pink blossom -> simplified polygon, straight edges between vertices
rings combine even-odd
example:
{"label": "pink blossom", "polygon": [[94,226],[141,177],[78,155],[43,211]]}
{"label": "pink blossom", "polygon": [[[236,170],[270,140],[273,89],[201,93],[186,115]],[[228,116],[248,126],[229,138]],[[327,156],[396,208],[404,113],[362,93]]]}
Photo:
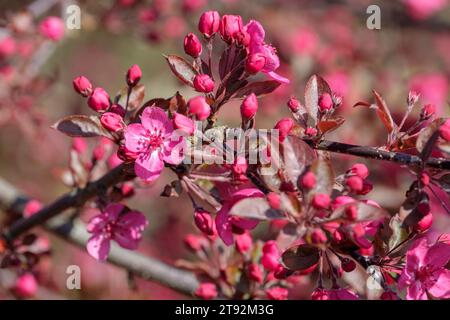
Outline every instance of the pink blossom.
{"label": "pink blossom", "polygon": [[40,201],[36,200],[31,200],[27,202],[24,208],[23,213],[24,217],[28,217],[27,218],[38,212],[38,211],[42,209],[43,205]]}
{"label": "pink blossom", "polygon": [[434,297],[446,299],[450,298],[450,270],[445,268],[450,259],[450,245],[447,243],[440,242],[429,245],[426,238],[424,237],[415,241],[409,250],[406,256],[406,264],[398,283],[399,290],[406,288],[406,299],[411,300],[428,300],[427,292]]}
{"label": "pink blossom", "polygon": [[29,273],[25,273],[18,278],[17,279],[15,283],[14,290],[14,291],[19,297],[23,298],[27,298],[31,297],[35,295],[38,288],[38,284],[33,274]]}
{"label": "pink blossom", "polygon": [[245,27],[245,31],[250,35],[250,41],[248,46],[249,54],[250,55],[261,53],[266,59],[264,69],[260,70],[271,78],[282,83],[290,83],[289,79],[281,76],[274,71],[280,66],[279,56],[276,53],[276,49],[272,46],[264,42],[265,32],[262,26],[257,20],[251,20]]}
{"label": "pink blossom", "polygon": [[87,231],[92,234],[87,243],[87,250],[90,255],[96,259],[102,261],[106,260],[110,249],[110,241],[115,240],[121,247],[132,250],[136,250],[142,237],[142,233],[148,222],[145,216],[141,213],[137,211],[126,211],[124,205],[117,203],[110,203],[102,213],[92,218],[87,227]]}
{"label": "pink blossom", "polygon": [[143,112],[141,116],[141,123],[132,123],[124,129],[125,145],[126,149],[137,154],[135,165],[135,171],[136,175],[147,182],[151,182],[157,179],[160,175],[164,166],[164,162],[171,164],[179,164],[183,160],[180,148],[184,141],[183,137],[174,134],[173,124],[162,109],[157,107],[147,107]]}
{"label": "pink blossom", "polygon": [[235,203],[245,198],[254,197],[263,197],[264,195],[260,190],[253,188],[246,188],[238,191],[231,195],[231,199],[224,203],[221,209],[217,213],[215,221],[217,230],[220,237],[227,246],[232,245],[234,241],[233,233],[242,233],[246,230],[254,229],[258,223],[258,221],[250,219],[246,219],[235,216],[228,215],[229,213]]}
{"label": "pink blossom", "polygon": [[195,295],[200,298],[207,300],[213,299],[217,297],[218,294],[216,286],[214,283],[205,282],[200,285],[195,292]]}
{"label": "pink blossom", "polygon": [[40,33],[45,37],[51,40],[56,41],[60,40],[64,35],[64,22],[59,17],[51,16],[46,18],[40,23],[39,28]]}

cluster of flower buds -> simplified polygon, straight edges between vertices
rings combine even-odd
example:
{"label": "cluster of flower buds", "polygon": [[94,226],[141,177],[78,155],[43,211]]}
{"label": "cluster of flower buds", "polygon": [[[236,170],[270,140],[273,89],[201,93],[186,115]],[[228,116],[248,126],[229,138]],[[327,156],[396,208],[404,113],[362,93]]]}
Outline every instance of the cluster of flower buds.
{"label": "cluster of flower buds", "polygon": [[361,163],[357,163],[350,168],[347,172],[345,179],[345,184],[349,192],[354,193],[360,195],[366,195],[371,191],[373,187],[371,183],[366,180],[369,175],[369,170],[365,165]]}

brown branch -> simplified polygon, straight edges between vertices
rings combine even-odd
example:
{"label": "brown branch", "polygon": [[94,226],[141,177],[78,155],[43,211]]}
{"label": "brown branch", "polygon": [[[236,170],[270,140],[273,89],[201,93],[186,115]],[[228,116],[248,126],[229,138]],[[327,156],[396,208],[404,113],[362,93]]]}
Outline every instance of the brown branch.
{"label": "brown branch", "polygon": [[450,161],[442,158],[430,158],[424,163],[419,156],[403,153],[386,151],[371,147],[354,145],[343,143],[324,140],[316,144],[316,143],[309,139],[302,139],[315,149],[338,153],[347,154],[360,157],[378,160],[382,160],[394,162],[405,165],[412,166],[422,166],[422,165],[433,168],[446,170],[450,170]]}
{"label": "brown branch", "polygon": [[[173,267],[158,260],[135,252],[123,249],[113,243],[108,258],[110,263],[123,268],[136,275],[144,279],[156,282],[163,285],[185,294],[192,295],[199,283],[194,274],[190,272]],[[49,231],[57,235],[66,241],[85,249],[86,243],[90,236],[83,224],[77,220],[68,222],[59,217],[56,217],[45,223],[44,227]],[[24,196],[13,186],[0,178],[0,209],[16,214],[21,215],[21,211],[28,198]],[[112,180],[117,179],[110,176],[100,179],[105,182],[108,178]]]}

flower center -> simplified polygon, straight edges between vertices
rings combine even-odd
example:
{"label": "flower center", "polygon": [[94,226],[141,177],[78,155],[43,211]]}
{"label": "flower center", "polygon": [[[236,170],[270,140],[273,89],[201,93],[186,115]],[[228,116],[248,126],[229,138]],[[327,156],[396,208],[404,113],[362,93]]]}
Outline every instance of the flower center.
{"label": "flower center", "polygon": [[162,133],[158,130],[156,131],[147,131],[145,136],[140,139],[139,143],[142,147],[141,148],[142,151],[149,151],[151,152],[156,149],[160,148],[164,141]]}

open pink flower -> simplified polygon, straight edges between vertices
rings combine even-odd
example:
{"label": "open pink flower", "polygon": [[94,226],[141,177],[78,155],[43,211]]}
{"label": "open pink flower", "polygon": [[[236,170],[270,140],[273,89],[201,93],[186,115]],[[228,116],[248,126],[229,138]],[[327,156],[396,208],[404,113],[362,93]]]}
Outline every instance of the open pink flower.
{"label": "open pink flower", "polygon": [[155,107],[147,107],[143,112],[141,116],[141,123],[133,123],[126,127],[124,132],[126,149],[137,154],[137,158],[135,162],[135,171],[136,175],[147,182],[151,182],[157,179],[160,175],[164,166],[164,162],[171,164],[179,164],[183,159],[181,152],[184,140],[182,136],[175,133],[172,122],[161,108]]}
{"label": "open pink flower", "polygon": [[262,26],[259,22],[254,20],[250,20],[250,21],[245,27],[246,32],[250,35],[250,41],[248,47],[249,55],[258,54],[262,54],[266,60],[264,68],[260,70],[271,78],[282,83],[290,83],[289,79],[283,77],[274,71],[280,66],[279,58],[274,47],[264,42],[265,32]]}
{"label": "open pink flower", "polygon": [[237,191],[233,194],[229,200],[224,203],[222,207],[218,212],[215,220],[216,224],[216,228],[220,237],[224,242],[228,246],[233,244],[234,240],[233,233],[241,234],[248,230],[255,228],[258,223],[258,221],[251,219],[246,219],[235,216],[228,215],[229,213],[235,203],[245,198],[252,197],[263,197],[264,195],[260,190],[253,188],[248,188]]}
{"label": "open pink flower", "polygon": [[406,256],[406,265],[400,277],[398,284],[399,289],[407,288],[407,293],[406,298],[409,300],[428,300],[427,292],[434,297],[447,299],[450,298],[450,270],[445,268],[450,259],[450,244],[442,242],[438,242],[431,246],[428,244],[427,239],[424,237],[417,240],[413,244]]}
{"label": "open pink flower", "polygon": [[93,234],[87,242],[87,250],[90,255],[96,259],[102,261],[106,260],[110,249],[110,241],[115,240],[121,247],[132,250],[136,250],[142,237],[142,233],[148,222],[145,216],[141,213],[137,211],[126,211],[124,205],[117,203],[110,203],[102,213],[92,218],[87,227],[87,231]]}

